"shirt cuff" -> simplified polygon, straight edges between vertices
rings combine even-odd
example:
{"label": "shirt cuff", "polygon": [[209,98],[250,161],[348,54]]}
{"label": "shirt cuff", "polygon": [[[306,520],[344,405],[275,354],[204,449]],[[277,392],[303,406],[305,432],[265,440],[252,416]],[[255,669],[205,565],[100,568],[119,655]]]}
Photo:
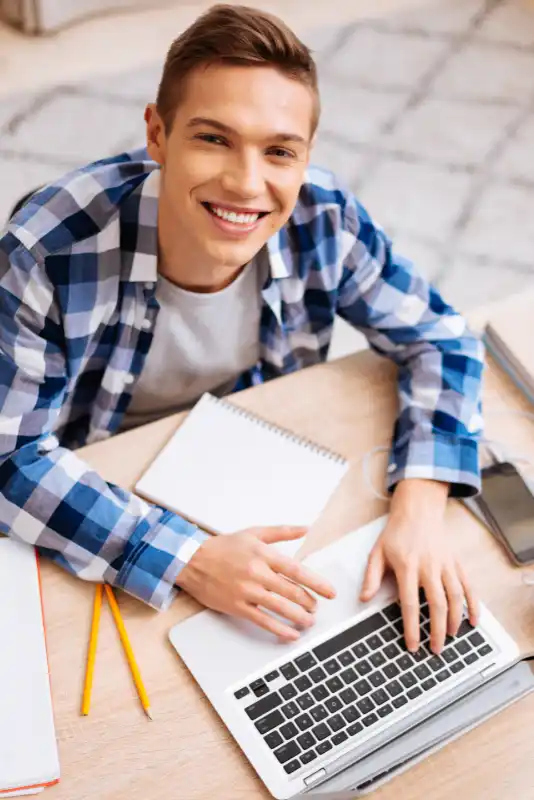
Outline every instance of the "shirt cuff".
{"label": "shirt cuff", "polygon": [[200,530],[197,526],[170,512],[165,512],[154,528],[144,536],[118,574],[114,583],[125,591],[160,611],[166,610],[176,596],[177,590],[175,585],[178,575],[201,545],[210,535]]}
{"label": "shirt cuff", "polygon": [[479,492],[481,485],[479,463],[479,444],[477,439],[468,437],[449,436],[433,433],[424,433],[413,431],[401,442],[395,442],[391,451],[387,473],[386,488],[391,493],[399,481],[412,478],[427,479],[450,484],[449,495],[456,498],[473,496]]}

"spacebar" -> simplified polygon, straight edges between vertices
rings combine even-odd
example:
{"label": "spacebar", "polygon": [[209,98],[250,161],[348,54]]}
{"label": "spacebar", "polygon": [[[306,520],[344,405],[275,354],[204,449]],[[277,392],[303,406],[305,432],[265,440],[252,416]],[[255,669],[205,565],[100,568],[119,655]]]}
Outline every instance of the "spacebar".
{"label": "spacebar", "polygon": [[359,640],[383,627],[386,622],[385,618],[379,613],[376,613],[367,618],[314,648],[313,651],[316,657],[321,661],[334,655]]}

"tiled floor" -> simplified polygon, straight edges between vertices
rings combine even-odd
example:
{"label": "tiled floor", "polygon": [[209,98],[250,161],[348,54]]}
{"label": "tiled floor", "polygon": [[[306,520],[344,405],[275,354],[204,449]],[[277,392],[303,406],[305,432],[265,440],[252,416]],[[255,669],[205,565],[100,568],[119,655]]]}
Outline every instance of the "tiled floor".
{"label": "tiled floor", "polygon": [[[466,309],[534,284],[534,229],[530,222],[534,201],[534,8],[518,0],[447,0],[415,7],[407,1],[374,3],[370,17],[371,2],[293,0],[284,16],[317,52],[324,112],[314,159],[340,173],[395,241],[399,251],[413,259],[454,304]],[[7,74],[11,92],[0,108],[0,218],[4,218],[18,195],[78,164],[143,142],[142,109],[153,94],[168,41],[210,1],[191,5],[85,23],[50,39],[30,42],[0,31],[0,81]],[[362,341],[341,325],[336,336],[335,355],[351,350]],[[33,64],[35,80],[29,92],[28,67],[21,73],[17,41]],[[87,52],[97,32],[99,41],[108,41],[110,58]],[[81,47],[85,36],[85,47],[75,69],[67,69],[75,45]],[[124,48],[123,38],[139,44],[136,68],[132,68],[132,46]],[[280,13],[282,0],[258,3]],[[52,42],[56,44],[53,58],[45,59]],[[40,57],[46,60],[41,71],[36,67]]]}

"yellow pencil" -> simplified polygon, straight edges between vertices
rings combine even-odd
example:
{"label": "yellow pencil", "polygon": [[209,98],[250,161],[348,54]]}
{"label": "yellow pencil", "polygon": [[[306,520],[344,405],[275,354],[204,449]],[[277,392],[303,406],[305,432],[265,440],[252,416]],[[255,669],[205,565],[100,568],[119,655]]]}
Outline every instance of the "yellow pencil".
{"label": "yellow pencil", "polygon": [[149,699],[143,684],[140,672],[135,659],[133,652],[115,596],[111,587],[106,584],[105,589],[118,632],[121,640],[141,704],[147,716],[153,720]]}
{"label": "yellow pencil", "polygon": [[93,608],[93,614],[89,641],[86,670],[81,711],[81,715],[88,715],[90,706],[92,685],[97,644],[103,594],[103,589],[102,584],[97,584],[95,592]]}

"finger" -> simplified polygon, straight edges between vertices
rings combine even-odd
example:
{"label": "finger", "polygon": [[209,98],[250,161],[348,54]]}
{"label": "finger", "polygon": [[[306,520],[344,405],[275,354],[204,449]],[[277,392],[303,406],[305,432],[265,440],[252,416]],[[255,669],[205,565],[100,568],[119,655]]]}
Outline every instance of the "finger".
{"label": "finger", "polygon": [[316,610],[317,604],[316,598],[305,589],[280,575],[272,572],[263,580],[263,585],[268,590],[284,597],[300,606],[308,612],[312,613]]}
{"label": "finger", "polygon": [[301,526],[273,526],[269,527],[263,527],[258,529],[257,538],[268,544],[297,539],[303,537],[307,532],[308,528]]}
{"label": "finger", "polygon": [[328,599],[332,599],[336,594],[335,590],[328,581],[305,567],[294,559],[282,555],[274,552],[267,555],[267,560],[272,570],[284,576],[290,580],[313,591],[317,594]]}
{"label": "finger", "polygon": [[451,569],[443,571],[442,579],[448,605],[447,632],[448,636],[455,636],[457,632],[462,618],[463,610],[464,593],[462,585],[455,571]]}
{"label": "finger", "polygon": [[448,611],[447,600],[441,577],[441,575],[437,574],[424,582],[424,586],[430,610],[430,646],[434,653],[438,653],[442,650],[445,640],[447,625]]}
{"label": "finger", "polygon": [[364,601],[369,601],[374,597],[381,585],[384,575],[386,567],[385,559],[382,547],[376,544],[371,553],[368,562],[360,596],[360,600]]}
{"label": "finger", "polygon": [[250,620],[261,628],[270,632],[284,641],[294,641],[298,639],[300,635],[298,631],[286,624],[274,618],[265,612],[252,605],[247,605],[242,613],[243,618]]}
{"label": "finger", "polygon": [[266,591],[264,591],[258,594],[257,600],[254,601],[256,605],[273,612],[286,619],[293,624],[303,628],[309,628],[315,623],[315,617],[300,606],[279,595]]}
{"label": "finger", "polygon": [[419,581],[417,568],[414,566],[408,569],[399,569],[395,570],[398,587],[401,606],[404,630],[404,635],[407,649],[413,652],[417,651],[420,643],[419,592]]}
{"label": "finger", "polygon": [[475,592],[472,588],[461,565],[457,563],[457,573],[462,586],[467,605],[469,620],[473,626],[477,627],[480,617],[480,602]]}

